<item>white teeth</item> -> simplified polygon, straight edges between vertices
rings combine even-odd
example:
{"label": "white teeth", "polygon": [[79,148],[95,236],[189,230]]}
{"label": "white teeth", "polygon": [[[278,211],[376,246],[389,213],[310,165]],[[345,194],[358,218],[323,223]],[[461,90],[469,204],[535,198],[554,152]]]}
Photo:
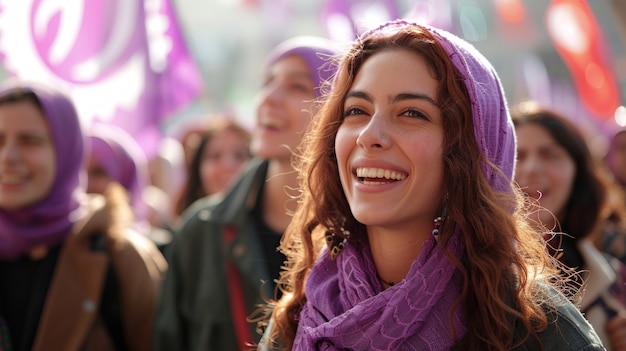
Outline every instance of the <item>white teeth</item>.
{"label": "white teeth", "polygon": [[362,178],[380,178],[396,180],[402,180],[406,178],[406,175],[401,173],[385,169],[379,168],[357,168],[356,171],[357,177]]}

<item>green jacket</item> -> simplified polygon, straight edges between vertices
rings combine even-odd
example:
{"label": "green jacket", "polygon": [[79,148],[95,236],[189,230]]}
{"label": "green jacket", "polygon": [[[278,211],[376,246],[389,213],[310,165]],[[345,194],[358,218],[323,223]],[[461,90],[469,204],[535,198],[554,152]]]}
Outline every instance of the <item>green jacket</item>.
{"label": "green jacket", "polygon": [[[239,270],[241,285],[245,298],[248,315],[252,314],[263,301],[262,297],[273,297],[274,286],[265,263],[265,257],[252,213],[267,173],[267,162],[253,158],[242,176],[223,197],[208,197],[197,201],[183,215],[183,223],[167,253],[170,265],[162,288],[153,335],[153,351],[237,350],[237,344],[231,315],[225,259],[230,258]],[[223,241],[225,226],[233,226],[237,236],[227,248]],[[260,337],[255,331],[254,325],[249,323],[250,331],[256,343]]]}

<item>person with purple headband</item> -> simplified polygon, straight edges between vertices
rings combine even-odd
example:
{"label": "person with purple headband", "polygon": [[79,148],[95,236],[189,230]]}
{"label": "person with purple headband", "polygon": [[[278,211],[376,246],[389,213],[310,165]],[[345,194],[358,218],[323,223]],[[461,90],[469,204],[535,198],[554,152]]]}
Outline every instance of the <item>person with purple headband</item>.
{"label": "person with purple headband", "polygon": [[150,350],[150,336],[158,288],[167,264],[154,244],[130,228],[132,213],[121,187],[111,188],[106,195],[86,195],[84,177],[85,146],[79,118],[71,100],[60,91],[49,87],[10,80],[0,85],[0,349],[21,350]]}
{"label": "person with purple headband", "polygon": [[283,297],[269,302],[258,326],[267,328],[257,350],[604,350],[600,339],[573,303],[560,290],[557,262],[548,255],[542,237],[531,229],[524,214],[524,199],[512,180],[515,163],[515,134],[499,78],[489,62],[468,43],[447,32],[432,27],[396,20],[361,35],[341,60],[332,88],[299,149],[300,194],[298,207],[279,247],[288,259],[278,282]]}
{"label": "person with purple headband", "polygon": [[243,350],[260,339],[260,335],[247,319],[266,299],[274,296],[275,282],[285,258],[277,250],[282,235],[296,206],[292,191],[298,184],[292,164],[292,152],[296,149],[318,106],[316,100],[322,96],[324,86],[334,72],[329,60],[337,53],[331,40],[308,36],[292,38],[281,43],[270,52],[264,68],[264,81],[256,100],[256,126],[252,129],[251,150],[254,157],[240,176],[230,186],[228,191],[199,199],[182,214],[181,222],[167,256],[170,266],[163,285],[154,331],[154,350]]}

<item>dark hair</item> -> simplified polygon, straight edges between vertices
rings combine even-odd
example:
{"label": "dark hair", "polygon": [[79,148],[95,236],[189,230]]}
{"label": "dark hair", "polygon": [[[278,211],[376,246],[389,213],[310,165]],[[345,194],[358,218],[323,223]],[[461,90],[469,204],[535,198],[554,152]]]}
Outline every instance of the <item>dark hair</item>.
{"label": "dark hair", "polygon": [[[575,248],[575,242],[588,237],[593,241],[598,234],[607,209],[608,194],[607,183],[600,170],[600,165],[590,152],[587,142],[577,126],[564,116],[553,110],[542,108],[530,101],[526,101],[510,109],[515,128],[525,125],[534,124],[544,128],[555,141],[564,149],[574,162],[575,166],[575,177],[569,197],[562,212],[553,214],[559,216],[556,230],[567,234],[559,237],[562,242],[562,246]],[[565,264],[575,267],[581,265],[581,258],[565,255],[564,258],[570,257]]]}
{"label": "dark hair", "polygon": [[191,160],[187,166],[187,180],[176,203],[175,210],[175,215],[181,215],[187,207],[197,200],[207,195],[204,190],[202,184],[202,178],[200,173],[200,169],[204,154],[206,145],[218,135],[227,131],[233,131],[241,136],[249,146],[250,142],[250,133],[242,126],[235,121],[229,118],[217,118],[207,125],[206,129],[202,132],[195,133],[201,137],[199,143],[193,147],[193,152]]}
{"label": "dark hair", "polygon": [[42,108],[41,104],[37,96],[34,92],[26,90],[22,90],[17,87],[14,91],[6,95],[0,97],[0,104],[14,103],[24,101],[28,101],[34,103],[39,109],[43,109]]}

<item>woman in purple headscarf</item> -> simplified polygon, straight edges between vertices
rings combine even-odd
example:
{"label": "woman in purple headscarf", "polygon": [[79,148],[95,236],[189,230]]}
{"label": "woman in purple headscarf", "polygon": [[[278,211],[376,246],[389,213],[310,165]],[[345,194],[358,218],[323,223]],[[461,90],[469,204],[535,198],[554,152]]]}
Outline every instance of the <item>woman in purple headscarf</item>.
{"label": "woman in purple headscarf", "polygon": [[121,188],[111,188],[105,196],[87,196],[83,185],[84,141],[78,117],[70,98],[57,90],[39,85],[7,81],[0,88],[0,346],[17,350],[75,350],[84,349],[117,350],[124,349],[149,350],[151,325],[158,284],[167,265],[152,242],[130,229],[131,211]]}
{"label": "woman in purple headscarf", "polygon": [[87,193],[96,194],[105,194],[111,183],[116,183],[122,186],[128,194],[128,198],[135,219],[133,227],[139,232],[145,235],[156,244],[162,253],[171,241],[171,233],[164,224],[169,223],[169,218],[161,218],[153,212],[149,202],[144,201],[147,197],[143,191],[155,191],[150,184],[147,158],[137,141],[126,131],[114,125],[98,122],[92,124],[90,129],[87,133],[88,148],[89,150],[86,164],[87,182]]}
{"label": "woman in purple headscarf", "polygon": [[145,154],[135,139],[123,129],[113,125],[101,123],[94,123],[87,134],[89,145],[89,151],[87,161],[87,192],[104,194],[109,184],[115,181],[125,188],[128,193],[132,208],[138,220],[145,220],[148,214],[146,205],[142,199],[142,192],[149,183],[148,163]]}
{"label": "woman in purple headscarf", "polygon": [[522,212],[522,198],[512,182],[515,159],[515,134],[498,77],[488,61],[471,46],[448,32],[402,21],[392,21],[359,37],[340,63],[333,87],[301,149],[299,168],[303,187],[299,206],[281,242],[281,250],[289,258],[278,283],[284,295],[273,306],[270,324],[258,349],[309,350],[604,350],[596,334],[573,304],[551,284],[556,275],[555,262],[548,256],[541,236],[530,229]]}
{"label": "woman in purple headscarf", "polygon": [[263,296],[274,296],[275,282],[285,257],[276,250],[296,204],[292,191],[297,185],[296,174],[292,166],[292,153],[297,147],[317,108],[316,101],[321,95],[321,90],[334,71],[328,61],[336,52],[331,41],[315,37],[297,37],[279,44],[269,55],[264,71],[264,82],[258,94],[256,104],[257,123],[252,132],[251,149],[254,156],[238,179],[229,185],[229,191],[198,200],[183,213],[181,226],[177,232],[168,257],[170,266],[164,282],[154,333],[155,350],[234,350],[246,348],[246,344],[257,342],[260,336],[246,318],[264,301]]}

